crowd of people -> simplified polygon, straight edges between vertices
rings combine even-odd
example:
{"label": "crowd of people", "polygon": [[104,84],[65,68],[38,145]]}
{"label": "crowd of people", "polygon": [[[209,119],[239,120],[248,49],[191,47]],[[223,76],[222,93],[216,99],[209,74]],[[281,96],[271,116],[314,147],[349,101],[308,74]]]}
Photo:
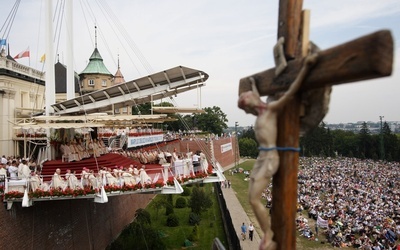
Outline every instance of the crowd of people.
{"label": "crowd of people", "polygon": [[89,158],[92,156],[99,157],[104,154],[108,153],[109,149],[107,148],[102,140],[94,139],[93,140],[87,139],[86,142],[81,139],[74,139],[72,140],[60,145],[60,150],[62,154],[62,160],[70,162],[75,161],[79,161],[83,159]]}
{"label": "crowd of people", "polygon": [[140,184],[144,186],[158,181],[159,175],[157,173],[153,179],[147,174],[144,164],[140,169],[134,165],[130,165],[129,168],[119,167],[112,168],[102,167],[96,172],[85,167],[82,169],[81,173],[77,175],[75,172],[71,172],[71,170],[67,169],[65,174],[62,174],[60,169],[58,168],[54,174],[50,183],[43,182],[42,178],[35,173],[31,179],[36,185],[31,185],[32,191],[34,191],[38,188],[45,191],[54,188],[64,190],[67,188],[74,189],[88,187],[92,189],[99,189],[103,186],[114,186],[121,187],[125,185],[133,185]]}
{"label": "crowd of people", "polygon": [[12,180],[15,179],[28,178],[31,174],[31,172],[36,170],[37,169],[37,165],[35,160],[33,159],[25,159],[18,157],[10,157],[12,156],[7,157],[3,155],[0,160],[0,175],[5,175],[3,176],[8,177]]}
{"label": "crowd of people", "polygon": [[[50,182],[44,181],[39,168],[33,160],[28,162],[24,159],[3,156],[1,160],[0,173],[11,180],[28,180],[30,190],[34,191],[38,189],[47,191],[53,188],[64,190],[68,188],[74,189],[87,187],[97,189],[103,186],[112,186],[135,185],[140,183],[142,186],[153,183],[158,181],[161,172],[154,175],[154,179],[150,178],[146,172],[144,164],[148,164],[152,163],[161,165],[168,164],[169,170],[176,178],[181,178],[193,175],[198,172],[209,173],[209,165],[206,155],[201,151],[185,153],[179,153],[175,148],[173,152],[158,150],[141,150],[131,151],[124,150],[117,152],[136,161],[143,164],[139,169],[136,165],[132,165],[127,168],[120,166],[116,166],[112,168],[101,167],[97,172],[84,167],[79,174],[74,171],[57,169]],[[74,159],[78,161],[86,157],[83,153],[88,151],[78,147],[82,142],[73,142],[61,145],[64,153],[68,152],[70,157],[77,157],[68,160]],[[104,147],[94,148],[96,150]]]}
{"label": "crowd of people", "polygon": [[[296,221],[298,229],[306,238],[315,239],[319,227],[329,243],[336,247],[347,247],[371,250],[396,249],[400,235],[400,179],[400,163],[385,162],[347,158],[301,158],[298,179],[298,209],[299,215]],[[315,220],[316,225],[315,232],[311,230],[309,220]],[[307,211],[308,219],[303,215],[302,210]]]}
{"label": "crowd of people", "polygon": [[150,150],[141,149],[137,150],[131,150],[119,151],[115,152],[132,159],[143,164],[158,164],[160,165],[169,164],[171,168],[174,172],[176,177],[188,176],[197,172],[209,173],[209,163],[205,154],[203,151],[199,150],[194,153],[190,152],[185,153],[179,152],[175,149],[171,152],[167,150],[156,149]]}
{"label": "crowd of people", "polygon": [[143,164],[140,168],[135,165],[131,165],[127,168],[120,166],[116,166],[112,168],[101,167],[97,172],[84,167],[79,174],[67,168],[63,174],[60,168],[57,168],[50,182],[46,182],[41,174],[34,161],[29,161],[29,165],[25,159],[15,158],[6,158],[4,155],[1,159],[0,170],[0,176],[3,176],[11,181],[16,180],[25,180],[28,186],[30,191],[35,191],[39,189],[44,191],[48,191],[52,188],[61,190],[65,190],[67,188],[73,189],[89,187],[96,190],[102,186],[116,186],[121,187],[124,185],[135,185],[140,183],[142,186],[157,182],[160,175],[159,173],[155,175],[153,179],[148,175]]}

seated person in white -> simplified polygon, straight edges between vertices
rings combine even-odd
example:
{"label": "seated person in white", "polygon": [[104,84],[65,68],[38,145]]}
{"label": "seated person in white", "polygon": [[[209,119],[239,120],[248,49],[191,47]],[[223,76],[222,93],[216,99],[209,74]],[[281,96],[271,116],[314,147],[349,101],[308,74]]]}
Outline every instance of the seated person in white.
{"label": "seated person in white", "polygon": [[82,139],[79,139],[77,145],[77,147],[79,151],[82,155],[83,158],[90,158],[90,154],[89,153],[85,148],[83,142],[82,144]]}
{"label": "seated person in white", "polygon": [[72,189],[74,189],[81,186],[80,185],[80,184],[77,177],[75,175],[75,170],[74,173],[73,172],[72,174],[70,169],[67,169],[67,171],[65,175],[66,180],[67,182],[67,186]]}
{"label": "seated person in white", "polygon": [[36,191],[38,188],[42,186],[42,180],[39,175],[35,172],[32,172],[30,179],[30,184],[29,182],[30,188],[32,191]]}
{"label": "seated person in white", "polygon": [[130,172],[126,171],[125,170],[122,174],[122,177],[124,181],[125,186],[126,185],[135,185],[136,183],[136,181],[134,177]]}
{"label": "seated person in white", "polygon": [[115,176],[112,175],[112,171],[111,168],[108,168],[108,171],[106,173],[106,177],[108,185],[112,186],[117,184],[117,178],[116,180]]}
{"label": "seated person in white", "polygon": [[89,184],[89,169],[85,167],[83,167],[81,174],[81,186],[84,187],[89,186],[90,182]]}
{"label": "seated person in white", "polygon": [[98,188],[98,186],[97,179],[93,170],[91,170],[90,172],[89,170],[89,174],[88,178],[89,182],[89,186],[92,188]]}
{"label": "seated person in white", "polygon": [[158,154],[158,158],[159,160],[158,164],[162,165],[163,164],[167,163],[167,162],[165,158],[164,154],[161,150]]}
{"label": "seated person in white", "polygon": [[133,176],[135,180],[136,183],[139,183],[140,181],[139,171],[136,166],[133,168]]}
{"label": "seated person in white", "polygon": [[143,187],[146,184],[151,184],[152,182],[151,178],[148,175],[145,170],[145,166],[143,165],[141,169],[139,171],[140,182]]}
{"label": "seated person in white", "polygon": [[54,173],[52,181],[53,183],[53,187],[56,189],[60,189],[64,190],[67,186],[67,184],[63,177],[61,175],[61,170],[58,168],[57,168],[55,173]]}
{"label": "seated person in white", "polygon": [[102,182],[103,186],[107,185],[107,180],[106,175],[107,169],[106,167],[102,167],[104,168],[100,169],[99,174],[100,175],[99,177],[101,180],[101,184]]}

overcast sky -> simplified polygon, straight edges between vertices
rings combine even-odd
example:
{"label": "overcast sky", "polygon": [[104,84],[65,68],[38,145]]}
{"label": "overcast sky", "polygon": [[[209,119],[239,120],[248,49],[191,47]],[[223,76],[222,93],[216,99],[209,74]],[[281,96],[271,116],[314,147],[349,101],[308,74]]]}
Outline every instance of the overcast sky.
{"label": "overcast sky", "polygon": [[[241,126],[248,126],[254,123],[256,117],[244,113],[237,105],[239,80],[249,75],[274,67],[272,49],[277,39],[278,0],[199,0],[195,1],[179,0],[75,0],[74,5],[74,70],[79,73],[84,69],[94,48],[94,26],[98,25],[98,48],[109,71],[114,74],[117,69],[117,57],[119,53],[121,70],[126,80],[131,80],[180,65],[204,71],[210,76],[201,92],[201,100],[197,99],[198,94],[194,91],[180,95],[174,99],[180,107],[193,107],[200,104],[202,108],[217,106],[228,116],[228,126],[234,126],[236,121]],[[381,115],[387,121],[400,121],[399,103],[400,83],[399,66],[396,62],[399,57],[400,21],[400,0],[332,0],[328,1],[314,0],[304,0],[303,8],[311,10],[310,39],[322,49],[326,49],[382,29],[391,30],[395,43],[395,56],[392,76],[380,79],[335,86],[332,91],[329,113],[323,120],[328,123],[367,121],[378,121]],[[38,61],[45,50],[44,11],[46,1],[34,0],[22,0],[16,17],[8,37],[12,57],[30,46],[31,58],[18,59],[19,62],[41,70],[43,65]],[[65,47],[66,33],[64,23],[60,35],[56,35],[56,46],[61,62],[66,63]],[[0,21],[2,27],[15,1],[7,0],[0,4]],[[4,36],[4,27],[0,34]],[[57,1],[53,1],[55,9]]]}

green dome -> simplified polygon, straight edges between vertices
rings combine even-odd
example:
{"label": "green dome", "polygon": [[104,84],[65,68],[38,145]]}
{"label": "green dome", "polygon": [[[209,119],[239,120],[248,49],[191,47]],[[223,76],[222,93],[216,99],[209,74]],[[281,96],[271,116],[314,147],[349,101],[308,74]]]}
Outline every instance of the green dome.
{"label": "green dome", "polygon": [[89,60],[89,62],[85,69],[79,74],[99,74],[112,75],[108,70],[105,65],[104,66],[103,60],[97,48],[95,48]]}

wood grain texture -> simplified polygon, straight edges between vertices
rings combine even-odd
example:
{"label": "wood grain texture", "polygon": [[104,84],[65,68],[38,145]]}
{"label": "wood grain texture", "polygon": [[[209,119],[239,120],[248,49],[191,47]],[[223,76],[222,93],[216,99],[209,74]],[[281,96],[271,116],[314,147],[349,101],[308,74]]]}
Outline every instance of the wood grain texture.
{"label": "wood grain texture", "polygon": [[288,60],[293,59],[296,55],[298,48],[298,42],[300,29],[303,0],[280,0],[279,6],[278,27],[278,37],[284,37],[285,39],[284,50],[286,59]]}
{"label": "wood grain texture", "polygon": [[[319,55],[317,63],[309,74],[301,88],[303,90],[321,87],[327,85],[335,85],[387,76],[392,75],[393,55],[393,38],[390,30],[381,30],[329,49],[318,52]],[[275,77],[274,68],[266,70],[248,77],[241,79],[239,85],[239,95],[244,92],[251,90],[251,84],[248,78],[254,76],[260,95],[272,95],[277,92],[286,90],[296,77],[301,67],[302,59],[288,61],[288,66],[280,76]]]}

